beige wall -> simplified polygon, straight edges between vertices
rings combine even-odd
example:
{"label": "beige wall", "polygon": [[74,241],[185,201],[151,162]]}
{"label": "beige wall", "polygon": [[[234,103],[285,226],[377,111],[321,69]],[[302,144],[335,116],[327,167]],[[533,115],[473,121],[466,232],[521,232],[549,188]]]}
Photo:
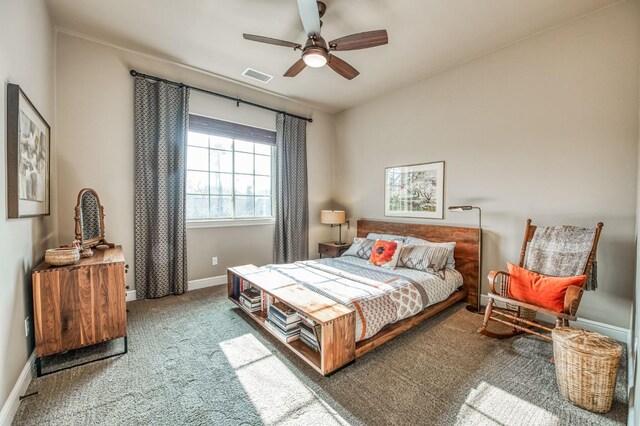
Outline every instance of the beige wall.
{"label": "beige wall", "polygon": [[51,217],[7,220],[6,167],[6,141],[0,149],[0,276],[0,408],[3,406],[29,356],[33,349],[33,333],[25,339],[24,319],[32,314],[31,268],[42,260],[45,248],[55,247],[57,242],[55,150],[57,142],[55,136],[54,93],[55,33],[46,8],[42,1],[22,1],[0,0],[0,74],[3,97],[0,103],[0,134],[5,142],[6,128],[6,83],[18,83],[52,128],[51,187]]}
{"label": "beige wall", "polygon": [[[309,162],[309,182],[311,221],[310,239],[311,253],[315,253],[314,246],[329,235],[330,230],[319,224],[317,211],[331,206],[332,188],[331,160],[333,156],[334,136],[333,118],[329,115],[294,102],[129,51],[118,49],[64,34],[58,34],[57,89],[58,93],[57,112],[59,132],[59,225],[61,242],[73,239],[73,211],[78,191],[84,187],[91,187],[97,190],[105,207],[106,234],[109,240],[123,245],[131,271],[128,276],[128,283],[133,289],[133,83],[128,71],[133,68],[141,72],[158,75],[314,118],[314,122],[308,126],[307,139]],[[222,275],[227,267],[247,263],[264,264],[272,261],[273,225],[237,227],[188,229],[187,233],[188,249],[188,275],[190,280]],[[191,99],[191,112],[256,126],[275,128],[275,114],[245,106],[236,107],[234,103],[202,95],[194,92]],[[211,256],[218,256],[220,262],[216,268],[211,265]]]}
{"label": "beige wall", "polygon": [[[341,113],[336,118],[336,201],[346,207],[352,217],[384,218],[384,167],[445,160],[445,205],[472,204],[483,208],[484,247],[483,276],[491,269],[504,268],[506,261],[517,262],[526,218],[531,218],[539,225],[563,224],[591,225],[603,220],[605,227],[599,249],[599,290],[586,293],[579,313],[582,317],[628,328],[633,294],[635,252],[636,182],[638,123],[638,1],[627,1],[481,57],[395,92]],[[477,225],[477,215],[445,212],[445,220],[432,223]]]}

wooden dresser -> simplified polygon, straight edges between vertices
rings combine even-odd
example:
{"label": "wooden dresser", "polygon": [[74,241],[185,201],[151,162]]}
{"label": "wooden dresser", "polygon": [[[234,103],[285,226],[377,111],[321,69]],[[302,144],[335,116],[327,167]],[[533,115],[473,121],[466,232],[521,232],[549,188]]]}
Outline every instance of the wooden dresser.
{"label": "wooden dresser", "polygon": [[36,347],[36,367],[40,376],[40,363],[42,357],[118,338],[124,337],[125,353],[127,345],[125,278],[125,261],[121,245],[113,248],[101,249],[93,248],[94,254],[91,258],[82,258],[78,263],[68,266],[55,267],[43,262],[34,269],[32,278],[33,286],[34,320]]}

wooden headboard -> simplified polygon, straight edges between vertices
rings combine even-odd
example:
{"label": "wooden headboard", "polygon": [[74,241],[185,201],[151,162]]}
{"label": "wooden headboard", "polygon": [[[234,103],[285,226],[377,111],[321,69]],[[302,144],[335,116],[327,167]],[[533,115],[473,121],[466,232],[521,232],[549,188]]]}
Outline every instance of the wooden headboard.
{"label": "wooden headboard", "polygon": [[429,225],[410,223],[402,223],[361,219],[357,223],[357,236],[364,238],[371,232],[415,237],[435,242],[456,242],[454,254],[456,269],[463,275],[463,284],[468,293],[467,298],[468,303],[475,305],[477,300],[477,293],[479,285],[479,276],[480,234],[478,228]]}

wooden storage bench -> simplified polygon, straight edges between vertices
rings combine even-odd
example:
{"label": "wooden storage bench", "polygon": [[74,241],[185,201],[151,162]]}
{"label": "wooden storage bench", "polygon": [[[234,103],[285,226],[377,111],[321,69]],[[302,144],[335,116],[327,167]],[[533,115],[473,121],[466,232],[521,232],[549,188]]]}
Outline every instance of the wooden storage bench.
{"label": "wooden storage bench", "polygon": [[[255,265],[245,265],[228,269],[228,298],[242,309],[241,303],[235,294],[233,288],[234,276],[246,281],[252,286],[282,302],[316,322],[322,329],[320,347],[320,353],[316,352],[300,340],[296,340],[288,343],[280,341],[317,371],[324,375],[331,373],[355,360],[355,310],[296,284],[293,280],[277,272],[260,270]],[[268,332],[276,336],[265,324],[267,312],[261,311],[250,313],[243,309],[248,315]]]}

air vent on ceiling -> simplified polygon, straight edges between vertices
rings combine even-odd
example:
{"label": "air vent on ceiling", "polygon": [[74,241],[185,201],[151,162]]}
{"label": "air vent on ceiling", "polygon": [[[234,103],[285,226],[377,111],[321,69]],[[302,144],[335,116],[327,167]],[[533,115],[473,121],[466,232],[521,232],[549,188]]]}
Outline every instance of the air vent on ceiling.
{"label": "air vent on ceiling", "polygon": [[243,76],[266,83],[270,81],[270,80],[274,77],[256,70],[251,68],[247,68],[242,74]]}

